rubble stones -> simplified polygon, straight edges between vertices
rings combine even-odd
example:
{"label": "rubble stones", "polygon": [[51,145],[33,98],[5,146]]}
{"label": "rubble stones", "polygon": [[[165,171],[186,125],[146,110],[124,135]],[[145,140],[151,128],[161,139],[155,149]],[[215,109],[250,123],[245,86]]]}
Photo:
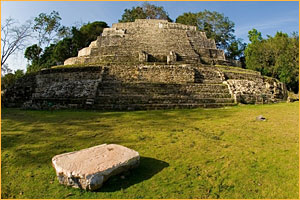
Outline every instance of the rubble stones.
{"label": "rubble stones", "polygon": [[52,162],[54,168],[55,168],[58,179],[60,183],[65,185],[92,191],[99,189],[108,178],[112,176],[136,167],[139,165],[140,158],[139,153],[135,151],[120,145],[112,144],[104,144],[85,149],[79,151],[61,154],[53,157]]}

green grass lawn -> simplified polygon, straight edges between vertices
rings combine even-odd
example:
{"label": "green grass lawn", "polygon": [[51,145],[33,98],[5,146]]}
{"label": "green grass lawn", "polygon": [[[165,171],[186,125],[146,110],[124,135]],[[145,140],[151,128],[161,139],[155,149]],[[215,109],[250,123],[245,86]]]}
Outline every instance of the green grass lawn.
{"label": "green grass lawn", "polygon": [[[149,111],[119,112],[69,111],[28,111],[16,109],[2,109],[1,160],[1,198],[140,198],[294,198],[298,198],[299,162],[299,138],[298,134],[299,118],[299,102],[268,105],[250,105],[216,109],[169,110]],[[64,186],[58,183],[54,169],[51,164],[51,158],[55,155],[98,145],[105,143],[120,144],[138,151],[141,156],[141,162],[138,168],[124,174],[125,179],[121,179],[120,175],[110,178],[101,189],[95,192],[88,192]],[[261,114],[266,117],[268,121],[256,121],[256,117]]]}

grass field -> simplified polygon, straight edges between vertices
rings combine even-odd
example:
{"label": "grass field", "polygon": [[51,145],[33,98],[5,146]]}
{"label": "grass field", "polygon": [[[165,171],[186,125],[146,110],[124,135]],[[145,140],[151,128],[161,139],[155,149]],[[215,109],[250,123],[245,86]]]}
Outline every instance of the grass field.
{"label": "grass field", "polygon": [[[216,109],[169,110],[151,111],[119,112],[67,111],[27,111],[16,109],[2,109],[1,156],[1,198],[8,198],[292,198],[297,199],[299,195],[299,138],[298,134],[299,118],[299,102],[268,105],[250,105]],[[66,152],[78,150],[104,143],[111,143],[120,144],[138,151],[141,156],[140,167],[124,174],[125,179],[121,179],[120,175],[113,177],[99,190],[95,192],[88,192],[63,186],[58,183],[51,161],[52,156]],[[266,117],[268,121],[256,121],[256,117],[261,114]]]}

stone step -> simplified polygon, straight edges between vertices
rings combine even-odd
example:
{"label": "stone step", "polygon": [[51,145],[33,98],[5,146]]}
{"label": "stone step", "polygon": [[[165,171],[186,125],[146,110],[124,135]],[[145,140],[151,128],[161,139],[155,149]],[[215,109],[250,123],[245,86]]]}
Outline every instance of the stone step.
{"label": "stone step", "polygon": [[87,100],[86,98],[86,105],[93,105],[95,103],[95,99],[88,98]]}
{"label": "stone step", "polygon": [[171,98],[167,98],[163,99],[159,98],[146,98],[148,97],[142,98],[131,98],[130,96],[126,98],[97,98],[94,104],[105,104],[109,103],[118,104],[139,104],[137,103],[146,104],[151,104],[155,103],[157,104],[161,103],[166,104],[173,104],[192,103],[233,103],[234,101],[233,99],[229,98],[225,98],[205,99],[191,99]]}
{"label": "stone step", "polygon": [[218,108],[228,106],[234,106],[237,104],[233,103],[209,103],[211,104],[205,103],[187,103],[185,104],[127,104],[119,105],[113,104],[99,105],[95,105],[94,107],[95,109],[104,110],[149,110],[168,109],[182,109],[199,108],[197,107],[206,108]]}
{"label": "stone step", "polygon": [[213,90],[206,89],[198,90],[172,90],[166,91],[163,90],[137,89],[136,90],[123,88],[124,89],[114,89],[98,90],[97,96],[106,95],[121,95],[119,94],[126,95],[147,95],[152,96],[163,95],[167,95],[171,94],[185,96],[200,95],[203,93],[208,93],[211,91],[212,93],[225,94],[230,94],[228,90],[229,89]]}
{"label": "stone step", "polygon": [[[175,94],[176,93],[171,94],[167,93],[168,94],[159,95],[161,94],[155,94],[150,97],[153,98],[159,98],[163,99],[172,98],[190,99],[194,98],[196,99],[205,98],[231,98],[231,94],[227,93],[202,93],[189,95]],[[98,93],[97,98],[109,98],[113,96],[113,97],[117,98],[121,98],[130,96],[130,98],[146,98],[150,96],[149,94],[139,94],[125,93],[121,93],[117,94],[99,94]]]}
{"label": "stone step", "polygon": [[154,88],[109,88],[103,89],[99,88],[98,91],[98,95],[115,95],[119,94],[130,95],[137,95],[141,94],[154,95],[166,95],[170,94],[189,95],[187,96],[194,95],[199,95],[202,93],[210,93],[208,92],[214,93],[218,93],[229,94],[229,90],[227,89],[216,89],[206,88],[186,89],[171,89],[167,90]]}
{"label": "stone step", "polygon": [[235,99],[229,98],[166,98],[152,97],[154,98],[143,96],[145,97],[134,97],[128,96],[126,97],[119,98],[113,97],[100,97],[95,100],[94,104],[112,104],[110,103],[117,104],[161,104],[159,103],[168,104],[175,104],[196,103],[233,103]]}
{"label": "stone step", "polygon": [[[103,82],[99,85],[98,89],[99,91],[109,89],[114,89],[120,91],[118,90],[127,89],[146,90],[146,89],[150,90],[161,91],[166,90],[170,91],[175,90],[175,91],[179,90],[184,91],[192,90],[199,91],[207,91],[211,92],[217,90],[227,90],[228,92],[228,86],[223,84],[209,84],[195,83],[179,84],[175,84],[169,83],[171,84],[159,83],[133,83],[113,82]],[[171,93],[173,92],[168,92]]]}
{"label": "stone step", "polygon": [[223,81],[220,79],[215,79],[211,78],[213,79],[206,79],[202,80],[201,84],[202,83],[207,84],[221,84]]}

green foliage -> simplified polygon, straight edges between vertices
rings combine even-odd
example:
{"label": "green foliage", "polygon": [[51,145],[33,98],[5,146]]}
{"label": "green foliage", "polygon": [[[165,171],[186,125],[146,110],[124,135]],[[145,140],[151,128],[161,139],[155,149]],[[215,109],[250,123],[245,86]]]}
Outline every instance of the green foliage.
{"label": "green foliage", "polygon": [[261,72],[262,75],[270,76],[278,79],[286,84],[289,90],[291,90],[297,93],[299,88],[298,89],[299,81],[299,64],[298,66],[299,58],[299,38],[298,34],[294,34],[290,36],[285,33],[279,32],[278,31],[274,37],[268,36],[268,39],[263,39],[260,32],[254,29],[249,32],[248,36],[251,43],[247,47],[245,51],[246,63],[247,68]]}
{"label": "green foliage", "polygon": [[215,11],[211,12],[213,11],[204,10],[204,11],[196,13],[185,13],[176,18],[176,23],[180,23],[184,24],[197,26],[198,30],[203,31],[206,33],[207,37],[215,40],[217,47],[226,50],[229,45],[231,40],[235,38],[233,34],[234,30],[234,23],[222,14]]}
{"label": "green foliage", "polygon": [[54,54],[52,56],[55,61],[57,61],[58,64],[63,64],[63,63],[66,59],[71,57],[76,56],[77,52],[77,48],[74,47],[73,43],[72,38],[64,38],[64,39],[58,42],[55,46],[52,53]]}
{"label": "green foliage", "polygon": [[44,52],[41,56],[41,64],[43,67],[44,68],[49,68],[51,66],[59,64],[57,63],[59,62],[55,59],[54,54],[54,52],[57,46],[56,44],[51,44],[51,45],[45,48]]}
{"label": "green foliage", "polygon": [[13,70],[9,68],[8,64],[4,63],[5,64],[1,65],[1,77],[8,73],[11,73],[12,71]]}
{"label": "green foliage", "polygon": [[196,26],[198,30],[205,32],[207,37],[215,40],[217,47],[224,50],[227,59],[238,60],[242,61],[242,66],[244,66],[244,52],[246,44],[241,41],[241,39],[237,38],[233,35],[234,31],[234,23],[222,14],[214,11],[213,12],[206,10],[196,13],[190,13],[192,12],[185,13],[177,17],[176,22],[177,23]]}
{"label": "green foliage", "polygon": [[14,74],[16,78],[17,79],[18,79],[24,76],[24,71],[19,69],[17,70],[16,70]]}
{"label": "green foliage", "polygon": [[1,89],[4,90],[14,84],[16,79],[14,74],[12,73],[8,73],[6,74],[2,77],[1,78]]}
{"label": "green foliage", "polygon": [[138,7],[134,7],[131,9],[126,9],[124,10],[124,14],[122,15],[122,19],[118,21],[121,22],[134,22],[136,18],[137,19],[146,19],[146,14],[144,12],[142,7],[136,6]]}
{"label": "green foliage", "polygon": [[19,70],[17,70],[13,73],[9,73],[4,75],[1,79],[1,89],[4,90],[7,88],[8,88],[14,84],[16,80],[24,76],[24,74],[23,70],[17,69]]}
{"label": "green foliage", "polygon": [[201,28],[199,27],[198,26],[198,15],[199,14],[195,13],[187,12],[189,13],[184,13],[176,18],[176,23],[179,23],[189,25],[195,26],[199,29]]}
{"label": "green foliage", "polygon": [[[36,17],[34,19],[33,31],[38,33],[37,40],[38,38],[38,44],[35,44],[29,47],[25,50],[25,57],[31,62],[27,67],[27,72],[29,73],[38,71],[44,68],[48,68],[52,65],[55,65],[58,61],[54,59],[52,55],[56,44],[49,44],[52,42],[56,41],[60,38],[69,35],[69,28],[61,26],[60,22],[61,18],[57,11],[53,11],[49,14],[41,13]],[[42,47],[44,47],[44,52],[42,48]]]}
{"label": "green foliage", "polygon": [[259,32],[255,29],[253,29],[249,31],[248,34],[249,41],[252,42],[262,41],[263,38],[262,37],[261,32]]}
{"label": "green foliage", "polygon": [[[78,199],[222,199],[298,199],[299,192],[299,102],[294,103],[282,103],[270,105],[249,105],[215,109],[152,110],[148,111],[116,112],[72,111],[33,111],[14,109],[2,109],[1,156],[1,199],[63,199],[67,198]],[[99,190],[94,192],[87,191],[59,185],[55,171],[51,164],[51,158],[58,154],[74,151],[105,143],[120,144],[138,151],[141,157],[140,166],[123,175],[125,179],[119,175],[109,178]],[[268,119],[264,122],[256,121],[255,118],[262,114]]]}
{"label": "green foliage", "polygon": [[170,22],[172,21],[168,15],[168,14],[164,9],[162,6],[156,6],[148,3],[144,3],[142,6],[132,7],[132,9],[125,9],[121,20],[118,21],[121,22],[134,22],[136,18],[137,19],[162,19],[167,20]]}
{"label": "green foliage", "polygon": [[47,47],[53,39],[57,36],[57,32],[61,29],[60,24],[61,17],[60,17],[58,12],[57,11],[53,11],[49,14],[44,13],[40,13],[38,17],[35,17],[34,22],[33,30],[38,33],[38,42],[39,40],[38,46],[43,46],[41,45],[46,44]]}
{"label": "green foliage", "polygon": [[44,68],[43,66],[39,65],[32,64],[27,66],[27,69],[26,73],[32,73],[37,72]]}
{"label": "green foliage", "polygon": [[86,24],[81,27],[79,31],[81,33],[81,37],[83,37],[79,39],[82,41],[83,45],[81,46],[78,47],[81,48],[88,46],[92,41],[96,40],[98,36],[102,33],[104,28],[108,28],[108,26],[106,22],[100,21],[94,21],[96,22]]}
{"label": "green foliage", "polygon": [[27,47],[24,54],[24,57],[29,60],[32,64],[39,64],[40,55],[42,52],[42,48],[40,47],[36,44],[33,45],[28,47]]}
{"label": "green foliage", "polygon": [[56,46],[55,44],[51,44],[51,45],[45,48],[44,52],[40,55],[38,55],[38,52],[43,50],[42,49],[36,45],[34,45],[30,47],[27,48],[25,52],[25,58],[27,58],[32,63],[27,66],[27,73],[37,72],[38,71],[44,68],[48,68],[52,66],[57,64],[57,60],[53,57],[53,52]]}
{"label": "green foliage", "polygon": [[[39,31],[46,35],[46,33],[49,35],[51,31],[55,31],[62,36],[66,36],[61,40],[46,46],[44,50],[36,44],[31,46],[26,49],[25,53],[25,57],[30,61],[30,65],[28,65],[27,70],[29,73],[38,71],[44,68],[49,68],[55,65],[61,65],[68,58],[76,56],[79,50],[83,48],[88,46],[92,41],[96,40],[99,35],[103,32],[103,29],[109,27],[106,23],[101,21],[97,21],[83,25],[79,30],[75,27],[69,28],[60,26],[59,22],[60,18],[58,12],[53,11],[49,16],[43,13],[39,15],[36,19],[37,26]],[[48,36],[43,38],[43,41],[50,41]]]}
{"label": "green foliage", "polygon": [[240,59],[241,62],[243,58],[244,60],[244,52],[246,47],[246,43],[243,43],[241,39],[233,39],[227,48],[225,54],[227,59],[231,59],[236,60]]}

